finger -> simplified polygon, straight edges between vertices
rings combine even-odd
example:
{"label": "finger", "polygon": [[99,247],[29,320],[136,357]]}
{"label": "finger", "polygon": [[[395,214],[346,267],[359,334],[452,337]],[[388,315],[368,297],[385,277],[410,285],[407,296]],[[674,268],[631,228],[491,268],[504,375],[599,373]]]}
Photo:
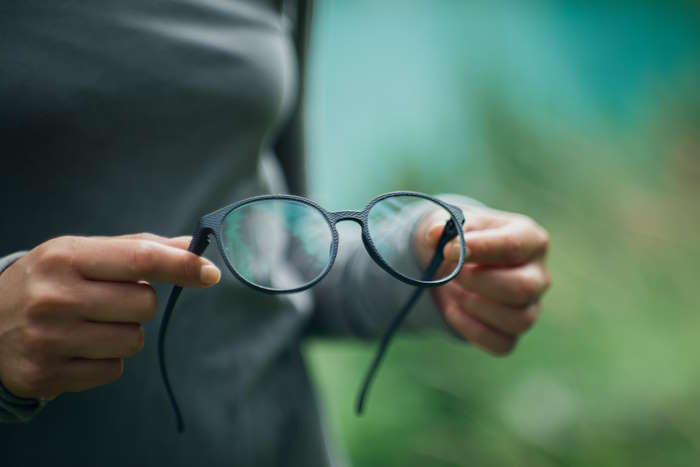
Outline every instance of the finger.
{"label": "finger", "polygon": [[[417,252],[422,264],[427,265],[433,256],[441,236],[444,230],[445,224],[444,222],[440,224],[434,224],[427,229],[418,243],[418,247]],[[443,277],[453,271],[455,267],[455,263],[459,258],[460,249],[462,244],[459,237],[455,237],[452,241],[448,242],[443,248],[443,257],[448,253],[454,255],[454,259],[444,262],[435,277]],[[469,258],[470,254],[469,249],[465,247],[465,261]],[[454,252],[451,250],[454,248]]]}
{"label": "finger", "polygon": [[111,281],[142,281],[165,282],[190,287],[204,287],[213,285],[220,280],[220,270],[206,259],[184,250],[149,240],[116,238],[87,238],[76,253],[76,265],[80,273],[87,279]]}
{"label": "finger", "polygon": [[499,331],[507,335],[517,336],[529,329],[537,319],[541,307],[539,302],[523,307],[511,307],[488,299],[466,290],[456,283],[450,283],[434,290],[434,297],[440,309],[444,309],[448,306],[452,306],[456,303],[461,310]]}
{"label": "finger", "polygon": [[[495,211],[489,210],[485,208],[479,208],[479,211],[469,211],[469,207],[463,205],[462,210],[466,213],[465,222],[462,227],[463,232],[479,231],[486,229],[494,229],[502,226],[512,221],[512,215]],[[425,228],[424,238],[425,246],[431,249],[436,247],[439,239],[445,227],[446,218],[440,217],[437,219],[430,218],[430,225]],[[457,249],[454,260],[458,260],[459,245],[459,241],[456,237],[447,246]]]}
{"label": "finger", "polygon": [[142,350],[144,343],[144,332],[140,325],[131,323],[104,323],[83,322],[73,325],[68,338],[63,338],[57,346],[61,355],[68,357],[75,357],[91,359],[104,359],[130,357]]}
{"label": "finger", "polygon": [[[499,227],[481,230],[470,230],[465,233],[465,243],[470,252],[469,261],[484,265],[519,265],[539,256],[543,256],[548,247],[549,239],[547,233],[540,227],[529,219],[525,218],[512,221]],[[445,250],[445,258],[450,261],[456,261],[459,256],[459,243],[452,241]]]}
{"label": "finger", "polygon": [[444,310],[445,321],[456,331],[470,342],[475,345],[495,355],[506,355],[512,351],[516,342],[516,338],[505,334],[481,322],[477,319],[462,311],[456,303],[453,303]]}
{"label": "finger", "polygon": [[541,308],[539,302],[520,308],[507,306],[480,296],[476,294],[463,291],[458,302],[462,311],[476,318],[480,321],[505,334],[513,336],[517,336],[530,329],[535,322],[539,314]]}
{"label": "finger", "polygon": [[61,379],[57,382],[62,388],[64,392],[77,392],[93,388],[112,383],[119,379],[123,372],[123,360],[118,358],[95,360],[78,358],[70,360],[66,363]]}
{"label": "finger", "polygon": [[112,282],[100,281],[86,281],[80,289],[76,308],[83,319],[90,321],[105,322],[142,323],[149,321],[154,317],[157,310],[157,299],[155,291],[149,284],[143,283]]}
{"label": "finger", "polygon": [[[474,211],[468,206],[462,206],[461,208],[465,214],[465,222],[463,226],[463,231],[466,232],[499,227],[507,223],[510,218],[509,215],[495,211],[488,210],[485,208],[479,208],[480,211]],[[421,225],[417,232],[424,230],[424,240],[427,247],[431,248],[435,248],[444,229],[447,218],[441,210],[425,220],[430,223],[423,230]]]}
{"label": "finger", "polygon": [[130,234],[114,237],[113,238],[129,239],[148,240],[157,242],[169,246],[182,249],[188,249],[192,239],[192,236],[165,237],[146,232],[142,233]]}
{"label": "finger", "polygon": [[544,265],[539,262],[513,268],[492,268],[476,267],[469,265],[465,266],[455,279],[458,283],[468,290],[492,300],[507,305],[521,307],[536,302],[549,286],[549,275]]}
{"label": "finger", "polygon": [[440,238],[444,230],[445,225],[445,221],[441,221],[432,225],[426,229],[423,240],[424,240],[424,246],[427,248],[434,249],[437,245]]}

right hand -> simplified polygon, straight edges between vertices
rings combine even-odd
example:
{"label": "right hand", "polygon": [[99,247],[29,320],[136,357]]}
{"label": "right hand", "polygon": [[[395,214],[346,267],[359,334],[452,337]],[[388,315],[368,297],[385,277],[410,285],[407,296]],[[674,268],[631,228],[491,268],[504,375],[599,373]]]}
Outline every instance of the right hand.
{"label": "right hand", "polygon": [[157,308],[156,294],[148,282],[166,282],[188,287],[207,287],[219,282],[220,272],[211,262],[188,251],[189,236],[170,239],[147,234],[118,237],[57,237],[36,247],[0,274],[0,383],[16,397],[52,399],[64,392],[76,392],[114,382],[122,375],[124,358],[132,356],[143,348],[145,335],[140,323],[153,319]]}

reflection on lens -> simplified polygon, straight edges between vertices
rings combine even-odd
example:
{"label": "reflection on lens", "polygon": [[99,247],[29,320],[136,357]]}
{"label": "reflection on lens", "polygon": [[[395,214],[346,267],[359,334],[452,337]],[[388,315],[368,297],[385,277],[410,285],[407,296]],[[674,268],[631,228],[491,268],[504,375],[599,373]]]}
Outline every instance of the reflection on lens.
{"label": "reflection on lens", "polygon": [[425,276],[425,269],[435,251],[420,251],[420,243],[415,232],[422,221],[428,221],[426,215],[430,215],[430,222],[446,222],[452,218],[450,212],[437,203],[421,197],[406,195],[396,195],[377,202],[370,210],[368,217],[368,228],[371,239],[378,252],[387,264],[398,272],[411,279],[426,281],[435,281],[450,276],[458,264],[451,266],[443,265],[433,277],[429,278]]}
{"label": "reflection on lens", "polygon": [[253,284],[277,290],[288,290],[297,288],[312,282],[324,271],[330,260],[332,240],[332,233],[329,225],[322,213],[310,205],[294,200],[269,199],[251,202],[238,207],[225,217],[222,228],[222,240],[224,251],[229,261],[238,274]]}

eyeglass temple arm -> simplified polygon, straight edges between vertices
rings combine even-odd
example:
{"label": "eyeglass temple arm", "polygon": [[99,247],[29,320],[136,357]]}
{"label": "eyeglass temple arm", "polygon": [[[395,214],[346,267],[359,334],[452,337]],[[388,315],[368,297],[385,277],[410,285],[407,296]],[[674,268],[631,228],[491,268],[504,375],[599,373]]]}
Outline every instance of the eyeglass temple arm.
{"label": "eyeglass temple arm", "polygon": [[[158,339],[158,357],[161,376],[171,405],[177,421],[177,429],[179,433],[185,432],[184,422],[178,405],[168,376],[165,359],[164,351],[165,339],[169,322],[176,303],[182,291],[182,287],[177,285],[172,288],[161,322]],[[208,235],[204,229],[199,228],[193,237],[187,250],[199,256],[204,252],[209,244]]]}
{"label": "eyeglass temple arm", "polygon": [[[408,315],[413,306],[425,289],[424,287],[418,287],[396,315],[383,335],[374,358],[366,374],[358,396],[355,409],[358,415],[362,414],[369,389],[376,375],[378,368],[392,338],[402,323]],[[458,234],[457,228],[451,218],[446,223],[440,238],[433,257],[423,273],[422,280],[430,280],[435,274],[444,259],[444,255],[443,251],[446,244]]]}

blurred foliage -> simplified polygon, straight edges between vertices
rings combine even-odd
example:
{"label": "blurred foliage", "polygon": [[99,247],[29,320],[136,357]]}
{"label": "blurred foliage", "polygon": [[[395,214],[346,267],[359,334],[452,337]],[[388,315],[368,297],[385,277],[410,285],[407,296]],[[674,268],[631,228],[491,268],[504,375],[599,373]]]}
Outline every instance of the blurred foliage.
{"label": "blurred foliage", "polygon": [[[464,193],[497,208],[528,213],[549,229],[552,239],[550,262],[555,280],[539,323],[522,340],[513,356],[497,359],[444,336],[403,337],[393,343],[362,419],[352,413],[355,393],[375,346],[350,342],[313,342],[307,351],[338,443],[356,466],[527,466],[590,465],[681,466],[700,465],[700,301],[697,296],[700,273],[700,13],[693,3],[524,2],[507,8],[484,2],[366,2],[325,1],[318,5],[309,110],[312,122],[311,167],[316,197],[325,203],[357,207],[377,193],[395,189]],[[345,174],[329,180],[330,173]]]}

